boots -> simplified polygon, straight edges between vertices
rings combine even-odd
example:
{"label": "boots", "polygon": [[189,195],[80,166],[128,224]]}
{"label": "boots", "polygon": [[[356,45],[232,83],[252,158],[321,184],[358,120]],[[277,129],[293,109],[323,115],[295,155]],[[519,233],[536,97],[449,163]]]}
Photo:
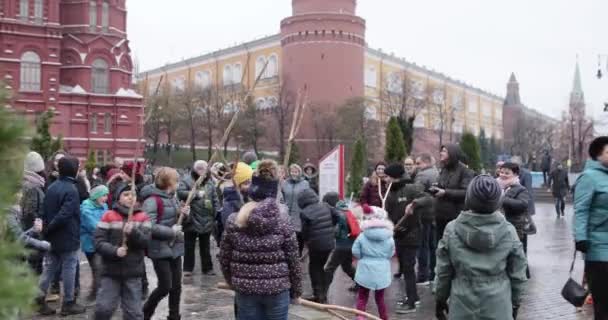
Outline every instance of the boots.
{"label": "boots", "polygon": [[38,313],[43,316],[48,316],[56,314],[56,310],[49,307],[45,299],[45,297],[39,297],[36,299],[37,311]]}
{"label": "boots", "polygon": [[68,302],[63,304],[61,309],[61,313],[59,313],[63,316],[74,315],[82,314],[86,312],[86,308],[84,306],[80,305],[74,301],[70,302]]}

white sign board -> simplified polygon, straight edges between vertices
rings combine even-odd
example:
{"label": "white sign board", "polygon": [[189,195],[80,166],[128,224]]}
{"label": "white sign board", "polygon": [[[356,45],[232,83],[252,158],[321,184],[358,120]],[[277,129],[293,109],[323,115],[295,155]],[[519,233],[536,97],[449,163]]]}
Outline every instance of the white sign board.
{"label": "white sign board", "polygon": [[327,192],[336,192],[340,195],[340,199],[344,199],[344,145],[340,145],[330,152],[321,159],[319,165],[319,197],[322,198]]}

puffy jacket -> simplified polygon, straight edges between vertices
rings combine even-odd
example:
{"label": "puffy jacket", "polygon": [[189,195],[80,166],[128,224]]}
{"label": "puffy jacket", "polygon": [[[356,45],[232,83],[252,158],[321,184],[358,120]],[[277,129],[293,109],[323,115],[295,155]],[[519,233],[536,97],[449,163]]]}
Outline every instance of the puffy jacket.
{"label": "puffy jacket", "polygon": [[[152,224],[152,239],[148,247],[148,256],[152,259],[176,258],[184,255],[184,244],[183,239],[176,238],[172,226],[177,222],[179,210],[179,205],[176,198],[172,195],[170,195],[152,185],[145,187],[142,191],[142,197],[145,199],[142,206],[142,210],[148,215]],[[162,216],[159,216],[156,197],[159,197],[163,205]]]}
{"label": "puffy jacket", "polygon": [[[184,221],[184,231],[191,232],[196,232],[200,234],[210,233],[214,230],[216,213],[220,207],[214,184],[210,178],[205,183],[196,190],[194,198],[190,204],[191,208],[190,216]],[[196,181],[192,175],[190,175],[183,179],[180,183],[177,193],[179,200],[186,201],[190,192]],[[198,194],[202,191],[203,195]]]}
{"label": "puffy jacket", "polygon": [[[418,171],[414,179],[414,182],[423,186],[426,193],[434,184],[438,182],[439,172],[435,166]],[[427,223],[431,223],[435,221],[435,210],[434,206],[435,202],[433,198],[427,192],[424,204],[418,208],[418,212],[420,215],[421,221]]]}
{"label": "puffy jacket", "polygon": [[608,167],[604,166],[598,161],[589,160],[582,175],[577,179],[574,200],[575,218],[573,227],[576,241],[590,241],[589,249],[586,255],[586,260],[591,261],[608,262]]}
{"label": "puffy jacket", "polygon": [[389,287],[391,283],[391,259],[395,250],[395,244],[392,235],[393,226],[388,220],[370,220],[363,222],[362,227],[363,231],[356,240],[352,248],[353,256],[358,259],[357,267],[355,277],[355,282],[359,285],[366,288],[374,290],[379,290]]}
{"label": "puffy jacket", "polygon": [[[292,298],[300,297],[302,293],[301,283],[302,279],[298,250],[298,245],[295,233],[288,221],[280,218],[279,209],[275,199],[267,199],[259,203],[251,203],[246,205],[237,213],[233,214],[229,217],[224,235],[221,242],[219,259],[224,277],[236,292],[248,295],[274,295],[289,290]],[[237,220],[246,222],[238,225]]]}
{"label": "puffy jacket", "polygon": [[[366,182],[362,189],[360,198],[359,200],[360,204],[366,204],[370,206],[382,207],[382,201],[378,190],[379,186],[378,184],[375,184],[370,181]],[[387,184],[383,181],[381,182],[382,194],[386,195]]]}
{"label": "puffy jacket", "polygon": [[447,302],[449,297],[449,319],[460,320],[479,319],[512,320],[512,307],[520,305],[526,285],[526,273],[527,263],[522,244],[518,238],[515,229],[500,213],[486,214],[478,214],[464,211],[458,218],[447,225],[444,237],[440,240],[437,251],[436,282],[436,301]]}
{"label": "puffy jacket", "polygon": [[24,173],[22,185],[22,193],[21,206],[22,212],[21,221],[21,227],[25,230],[32,229],[35,219],[41,217],[43,213],[43,207],[45,194],[44,193],[45,179],[36,173],[25,171]]}
{"label": "puffy jacket", "polygon": [[449,221],[455,219],[464,208],[464,202],[467,188],[474,175],[474,173],[464,166],[460,161],[462,157],[462,153],[460,149],[457,145],[447,145],[446,148],[450,157],[448,161],[441,170],[438,180],[438,187],[446,191],[444,196],[436,199],[435,206],[436,220]]}
{"label": "puffy jacket", "polygon": [[78,192],[76,188],[76,179],[69,177],[61,177],[48,188],[45,198],[43,214],[42,218],[44,226],[43,231],[44,239],[50,242],[52,247],[52,251],[58,253],[75,251],[79,249],[80,245],[80,200]]}
{"label": "puffy jacket", "polygon": [[302,228],[302,223],[300,219],[300,215],[301,209],[298,204],[298,198],[299,194],[305,190],[310,189],[309,183],[301,177],[297,178],[290,178],[286,180],[283,184],[282,189],[284,200],[286,204],[289,209],[289,213],[291,218],[291,222],[296,232],[301,232]]}
{"label": "puffy jacket", "polygon": [[81,248],[84,253],[91,253],[95,252],[94,236],[95,230],[103,215],[108,209],[107,204],[100,205],[90,199],[87,199],[80,205],[81,215],[80,234]]}
{"label": "puffy jacket", "polygon": [[524,237],[527,220],[530,197],[526,188],[519,184],[515,184],[505,190],[503,198],[503,204],[502,208],[507,221],[511,223],[516,229],[519,238],[521,241]]}
{"label": "puffy jacket", "polygon": [[103,216],[95,232],[95,248],[102,258],[101,275],[116,278],[126,278],[143,277],[145,274],[145,266],[144,262],[145,250],[150,242],[151,236],[151,223],[149,217],[142,211],[135,211],[131,220],[134,224],[134,228],[127,238],[127,255],[121,258],[116,255],[116,251],[123,244],[123,231],[125,222],[127,222],[129,209],[121,206],[115,206],[115,210],[107,211]]}
{"label": "puffy jacket", "polygon": [[556,169],[550,173],[549,179],[549,183],[551,186],[552,193],[554,197],[564,197],[568,194],[570,187],[568,175],[567,171],[563,169]]}
{"label": "puffy jacket", "polygon": [[[420,245],[420,210],[424,210],[424,206],[429,204],[425,199],[424,188],[421,184],[410,183],[409,177],[405,178],[393,183],[388,195],[385,208],[391,221],[395,226],[394,238],[397,246],[416,247]],[[413,214],[408,217],[401,223],[399,223],[402,218],[405,214],[406,207],[412,202],[416,202],[416,206]]]}
{"label": "puffy jacket", "polygon": [[302,228],[302,237],[307,244],[310,250],[317,251],[332,251],[335,247],[335,239],[334,226],[338,221],[337,212],[333,210],[326,204],[319,202],[319,198],[312,189],[306,189],[299,194],[298,201],[299,208],[302,208],[301,214]]}

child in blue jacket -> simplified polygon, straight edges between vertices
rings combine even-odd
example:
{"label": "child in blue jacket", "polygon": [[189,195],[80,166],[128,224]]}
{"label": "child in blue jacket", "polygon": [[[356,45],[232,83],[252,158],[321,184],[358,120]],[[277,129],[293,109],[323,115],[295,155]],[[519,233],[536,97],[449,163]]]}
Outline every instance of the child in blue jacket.
{"label": "child in blue jacket", "polygon": [[109,191],[107,187],[103,185],[99,185],[91,190],[89,198],[84,201],[83,202],[80,207],[81,212],[80,227],[80,235],[81,249],[85,254],[93,275],[92,282],[91,291],[87,299],[90,301],[95,301],[98,284],[98,267],[97,258],[94,241],[94,235],[97,225],[100,221],[103,215],[108,209],[107,202]]}

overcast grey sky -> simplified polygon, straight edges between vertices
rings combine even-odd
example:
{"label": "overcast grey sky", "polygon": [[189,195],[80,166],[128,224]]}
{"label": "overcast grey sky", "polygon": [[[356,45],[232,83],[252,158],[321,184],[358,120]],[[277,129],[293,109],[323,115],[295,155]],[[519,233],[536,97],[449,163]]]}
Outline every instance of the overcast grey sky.
{"label": "overcast grey sky", "polygon": [[[600,117],[604,101],[608,101],[608,57],[603,57],[603,67],[606,77],[599,81],[595,76],[599,54],[608,54],[608,0],[382,0],[358,0],[358,15],[368,20],[366,38],[369,45],[426,66],[499,95],[505,95],[507,81],[511,72],[516,74],[524,104],[558,118],[567,105],[573,79],[575,62],[578,54],[589,113]],[[278,33],[281,19],[291,14],[291,0],[176,0],[172,1],[152,0],[128,0],[128,30],[132,49],[139,62],[141,71],[264,36]]]}

